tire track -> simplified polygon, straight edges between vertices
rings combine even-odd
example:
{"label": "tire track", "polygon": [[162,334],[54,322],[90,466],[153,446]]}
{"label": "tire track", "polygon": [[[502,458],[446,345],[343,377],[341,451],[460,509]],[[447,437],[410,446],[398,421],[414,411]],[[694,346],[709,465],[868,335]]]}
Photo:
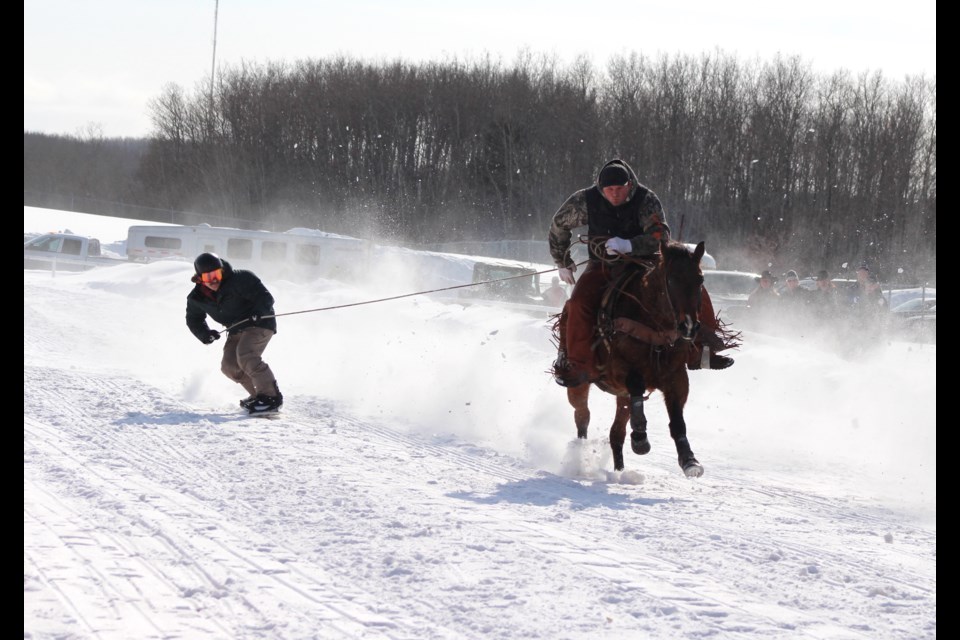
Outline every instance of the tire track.
{"label": "tire track", "polygon": [[[304,500],[320,496],[332,482],[358,513],[367,513],[375,530],[388,530],[378,541],[390,540],[391,510],[377,505],[378,482],[393,477],[409,512],[446,513],[448,521],[476,533],[475,556],[503,546],[524,551],[518,566],[529,572],[543,566],[563,573],[564,583],[583,584],[585,598],[596,598],[622,618],[649,614],[697,621],[703,632],[748,638],[757,634],[821,637],[825,628],[823,619],[781,596],[777,586],[755,591],[769,568],[790,589],[802,589],[807,576],[783,576],[784,562],[770,562],[771,548],[789,551],[791,565],[833,563],[854,573],[878,573],[875,561],[860,549],[832,552],[796,538],[806,528],[828,525],[846,505],[798,491],[751,487],[721,473],[709,482],[694,483],[678,476],[672,455],[649,456],[648,481],[639,487],[602,483],[589,484],[523,467],[522,463],[478,447],[432,441],[378,424],[336,414],[329,404],[310,398],[298,399],[298,409],[285,413],[282,421],[234,428],[231,420],[197,418],[190,424],[151,429],[127,408],[145,401],[174,413],[197,415],[149,387],[97,377],[98,386],[124,385],[127,399],[109,407],[113,422],[90,419],[81,411],[67,410],[56,428],[25,421],[25,443],[54,447],[66,437],[87,447],[96,465],[75,458],[77,469],[96,470],[118,503],[125,504],[143,495],[154,505],[140,528],[156,527],[170,538],[171,551],[202,568],[204,560],[240,581],[247,571],[284,591],[283,603],[306,601],[305,608],[332,607],[330,617],[357,621],[351,631],[375,629],[385,637],[411,637],[417,615],[434,623],[427,637],[480,637],[496,635],[496,631],[478,632],[469,626],[468,616],[452,614],[442,624],[431,616],[429,600],[402,592],[403,584],[373,575],[377,590],[398,595],[416,608],[391,618],[392,629],[365,610],[353,611],[362,594],[332,584],[345,570],[311,552],[309,538],[314,526],[346,527],[346,522],[308,524],[314,519]],[[725,503],[789,520],[808,518],[803,527],[785,524],[768,546],[718,509]],[[935,611],[935,581],[914,572],[886,570],[883,580],[917,593],[918,603]],[[83,380],[70,382],[70,374],[36,374],[64,376],[43,403],[71,406],[69,388],[84,389]],[[257,479],[219,487],[254,457],[261,461]],[[731,573],[718,549],[726,549],[753,593],[723,582]],[[863,611],[864,629],[844,628],[848,637],[870,637],[876,606]],[[852,586],[837,583],[838,601],[812,608],[819,611],[862,601],[839,591]],[[355,563],[377,546],[358,539],[357,551],[337,560]],[[883,519],[873,515],[860,519],[851,515],[836,520],[879,527]],[[328,479],[323,483],[310,474],[320,451]],[[232,438],[238,451],[254,447],[248,458],[221,455]],[[103,470],[103,449],[114,450],[116,466]],[[67,446],[52,449],[53,460],[74,455]],[[187,521],[215,528],[205,532],[183,527]],[[544,511],[553,509],[563,518],[545,523]],[[480,593],[490,597],[495,591],[481,584]],[[260,613],[268,621],[275,611],[268,608]]]}

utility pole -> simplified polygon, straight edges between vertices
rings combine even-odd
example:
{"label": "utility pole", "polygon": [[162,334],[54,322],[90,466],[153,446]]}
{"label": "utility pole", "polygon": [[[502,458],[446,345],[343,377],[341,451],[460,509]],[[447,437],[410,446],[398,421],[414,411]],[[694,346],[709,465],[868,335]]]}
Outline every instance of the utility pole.
{"label": "utility pole", "polygon": [[213,52],[211,72],[209,103],[210,115],[212,119],[214,104],[214,89],[216,65],[216,54],[217,32],[218,8],[219,0],[215,0],[214,30],[213,33]]}

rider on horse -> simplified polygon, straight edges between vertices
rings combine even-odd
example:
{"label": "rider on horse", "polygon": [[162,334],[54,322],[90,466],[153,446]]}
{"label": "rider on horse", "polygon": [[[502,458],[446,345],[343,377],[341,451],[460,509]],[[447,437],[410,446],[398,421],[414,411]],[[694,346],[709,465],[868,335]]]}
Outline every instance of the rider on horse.
{"label": "rider on horse", "polygon": [[[601,170],[594,185],[580,190],[569,197],[554,215],[548,238],[550,250],[562,281],[575,286],[560,321],[565,322],[559,356],[554,366],[554,375],[559,385],[571,387],[598,380],[602,373],[596,367],[593,346],[598,312],[605,289],[616,273],[611,258],[601,255],[601,251],[610,256],[650,257],[658,252],[661,240],[669,239],[669,231],[661,203],[655,193],[640,183],[631,167],[624,160],[616,159],[606,163]],[[705,343],[712,349],[708,362],[711,369],[722,369],[733,365],[733,359],[715,352],[727,347],[707,291],[702,289],[700,314],[703,324],[697,346]],[[588,225],[588,233],[591,238],[607,238],[603,244],[589,243],[589,264],[577,282],[574,278],[576,265],[570,256],[571,229]],[[688,368],[702,368],[698,357],[690,360]]]}

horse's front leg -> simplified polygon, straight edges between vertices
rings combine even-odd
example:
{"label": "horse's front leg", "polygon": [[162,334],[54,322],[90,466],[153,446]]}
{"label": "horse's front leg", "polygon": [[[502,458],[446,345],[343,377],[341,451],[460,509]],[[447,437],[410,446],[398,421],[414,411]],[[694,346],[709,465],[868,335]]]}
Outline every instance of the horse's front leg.
{"label": "horse's front leg", "polygon": [[[685,422],[683,412],[689,389],[688,380],[684,379],[682,384],[678,384],[670,391],[664,391],[664,398],[669,418],[670,435],[674,439],[678,455],[678,462],[687,477],[699,477],[703,475],[704,469],[695,456],[687,439]],[[686,379],[686,371],[681,373]]]}
{"label": "horse's front leg", "polygon": [[578,386],[567,389],[567,395],[568,401],[574,409],[575,422],[577,429],[577,437],[581,439],[586,439],[590,420],[590,412],[588,406],[588,400],[590,384],[583,384]]}
{"label": "horse's front leg", "polygon": [[631,425],[631,447],[635,454],[642,455],[648,454],[652,447],[647,436],[647,421],[644,410],[645,381],[642,375],[636,371],[632,371],[627,375],[626,382],[629,393],[627,409]]}
{"label": "horse's front leg", "polygon": [[609,433],[610,443],[614,461],[615,470],[620,471],[624,469],[623,447],[626,437],[626,425],[629,415],[629,396],[616,396],[617,405],[614,420]]}

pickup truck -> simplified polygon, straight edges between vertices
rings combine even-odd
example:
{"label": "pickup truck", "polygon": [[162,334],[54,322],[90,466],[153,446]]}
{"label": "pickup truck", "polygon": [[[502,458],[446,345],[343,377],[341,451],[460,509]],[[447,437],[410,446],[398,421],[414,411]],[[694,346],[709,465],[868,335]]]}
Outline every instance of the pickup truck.
{"label": "pickup truck", "polygon": [[24,269],[43,269],[73,271],[84,271],[99,266],[110,266],[127,262],[119,257],[112,257],[102,254],[99,239],[68,233],[46,233],[24,242]]}

